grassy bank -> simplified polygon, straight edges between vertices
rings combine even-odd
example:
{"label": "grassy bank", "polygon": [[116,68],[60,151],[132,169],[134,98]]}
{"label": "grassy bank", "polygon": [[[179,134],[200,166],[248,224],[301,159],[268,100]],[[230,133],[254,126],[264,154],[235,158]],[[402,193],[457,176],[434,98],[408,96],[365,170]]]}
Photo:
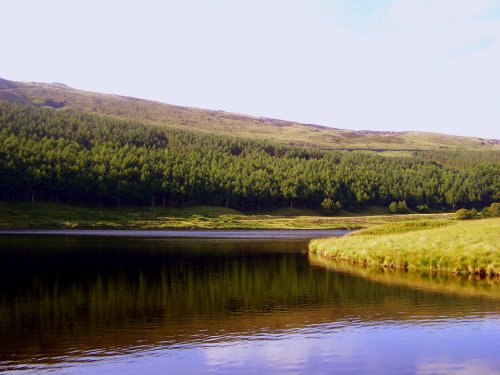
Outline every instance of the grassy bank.
{"label": "grassy bank", "polygon": [[260,214],[244,214],[238,211],[221,207],[204,206],[188,207],[183,209],[167,208],[134,207],[114,208],[98,208],[42,203],[8,203],[2,202],[0,206],[0,228],[6,229],[37,228],[119,228],[142,229],[353,229],[368,228],[387,223],[405,221],[411,222],[425,219],[430,221],[443,220],[452,217],[452,214],[400,215],[385,215],[379,210],[372,208],[354,213],[345,213],[341,216],[321,216],[318,212],[307,210],[282,210]]}
{"label": "grassy bank", "polygon": [[309,247],[311,251],[331,258],[368,266],[393,268],[424,272],[440,272],[500,276],[500,243],[497,238],[500,231],[500,218],[456,222],[449,220],[421,221],[393,223],[378,227],[366,229],[341,238],[318,239],[311,241]]}

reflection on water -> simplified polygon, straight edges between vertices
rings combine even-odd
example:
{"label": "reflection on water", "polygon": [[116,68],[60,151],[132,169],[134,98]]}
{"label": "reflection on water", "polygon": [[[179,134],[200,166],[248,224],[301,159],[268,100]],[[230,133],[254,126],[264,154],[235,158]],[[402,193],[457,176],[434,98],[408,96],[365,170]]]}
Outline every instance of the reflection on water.
{"label": "reflection on water", "polygon": [[500,370],[496,347],[500,331],[500,310],[497,284],[471,289],[467,293],[433,290],[434,281],[416,288],[403,281],[375,279],[343,269],[329,269],[318,259],[306,254],[307,242],[287,240],[182,240],[86,237],[4,237],[0,239],[0,370],[57,371],[65,372],[70,368],[79,372],[156,373],[162,369],[182,373],[206,372],[215,369],[219,372],[329,372],[385,372],[432,373],[459,371],[491,373]]}
{"label": "reflection on water", "polygon": [[309,253],[309,261],[311,265],[323,267],[330,270],[338,272],[344,272],[348,274],[365,278],[377,282],[394,285],[401,285],[413,288],[422,288],[427,290],[463,294],[461,295],[479,296],[500,299],[500,278],[496,277],[479,277],[474,275],[460,276],[452,274],[436,273],[421,273],[389,268],[367,267],[353,264],[349,262],[337,261],[333,261],[325,257],[313,253]]}

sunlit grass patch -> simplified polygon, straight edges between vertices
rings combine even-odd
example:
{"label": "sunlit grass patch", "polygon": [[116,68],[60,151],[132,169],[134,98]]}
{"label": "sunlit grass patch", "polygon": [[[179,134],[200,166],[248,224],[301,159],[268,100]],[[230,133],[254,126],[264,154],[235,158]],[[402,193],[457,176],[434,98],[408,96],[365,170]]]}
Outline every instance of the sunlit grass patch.
{"label": "sunlit grass patch", "polygon": [[[287,214],[289,210],[260,214],[245,214],[230,208],[210,206],[195,206],[183,208],[163,207],[125,207],[119,208],[99,207],[84,207],[58,204],[22,202],[12,203],[0,202],[0,228],[103,228],[158,229],[336,229],[353,229],[368,228],[393,222],[450,220],[453,214],[399,215],[372,215],[373,209],[369,208],[364,216],[360,212],[346,216],[323,216],[318,213],[314,216],[312,211],[295,211],[304,214],[295,216]],[[287,215],[277,215],[281,212]]]}
{"label": "sunlit grass patch", "polygon": [[438,221],[431,223],[405,222],[367,229],[352,235],[341,238],[320,239],[311,241],[309,247],[311,251],[335,259],[343,260],[370,266],[394,268],[430,272],[448,272],[462,274],[493,275],[500,276],[500,241],[498,240],[500,231],[500,218],[464,222]]}

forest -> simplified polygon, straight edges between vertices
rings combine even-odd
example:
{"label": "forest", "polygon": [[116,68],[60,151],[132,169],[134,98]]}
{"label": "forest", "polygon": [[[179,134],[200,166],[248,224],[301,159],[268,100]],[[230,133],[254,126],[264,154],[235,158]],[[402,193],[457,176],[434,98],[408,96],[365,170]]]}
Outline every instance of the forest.
{"label": "forest", "polygon": [[175,129],[80,112],[75,110],[59,110],[3,102],[0,106],[0,200],[13,201],[20,200],[47,201],[94,206],[155,205],[179,206],[201,204],[225,206],[248,212],[282,207],[324,209],[332,212],[340,208],[360,208],[370,205],[388,206],[394,202],[403,202],[411,209],[431,209],[482,208],[500,199],[500,172],[499,153],[494,151],[424,151],[405,156],[386,156],[368,152],[330,151]]}

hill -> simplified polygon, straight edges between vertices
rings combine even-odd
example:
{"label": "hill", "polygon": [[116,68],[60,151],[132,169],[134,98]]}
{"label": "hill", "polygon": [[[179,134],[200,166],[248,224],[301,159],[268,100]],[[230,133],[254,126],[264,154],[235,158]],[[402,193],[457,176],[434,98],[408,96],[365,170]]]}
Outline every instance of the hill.
{"label": "hill", "polygon": [[0,101],[51,107],[59,110],[76,109],[85,112],[99,114],[173,128],[263,140],[291,145],[335,149],[387,151],[440,150],[451,150],[459,148],[463,150],[500,150],[499,140],[456,136],[433,133],[411,132],[390,132],[356,131],[337,129],[317,125],[307,124],[250,116],[219,111],[177,106],[129,97],[77,90],[60,83],[32,83],[10,81],[0,78]]}

